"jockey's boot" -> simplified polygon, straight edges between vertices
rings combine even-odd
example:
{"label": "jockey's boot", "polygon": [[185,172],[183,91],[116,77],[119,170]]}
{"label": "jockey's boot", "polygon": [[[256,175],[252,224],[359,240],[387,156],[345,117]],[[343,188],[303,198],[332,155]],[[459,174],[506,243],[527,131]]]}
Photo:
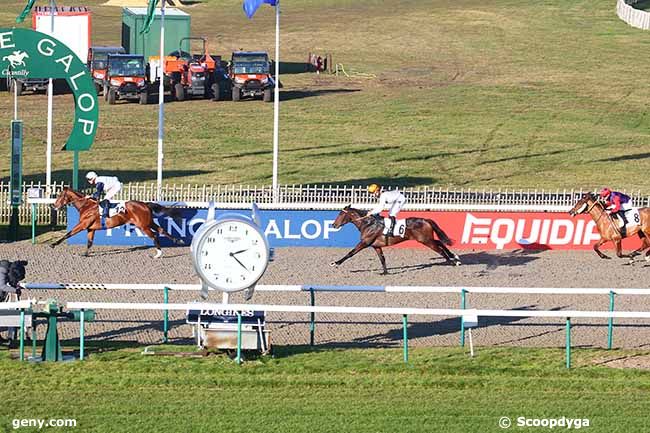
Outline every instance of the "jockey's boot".
{"label": "jockey's boot", "polygon": [[109,216],[110,203],[109,200],[103,200],[99,203],[103,210],[102,217],[103,218],[108,218]]}
{"label": "jockey's boot", "polygon": [[396,217],[394,216],[389,216],[389,217],[391,220],[391,224],[385,236],[385,242],[387,246],[389,237],[393,235],[393,231],[396,223]]}
{"label": "jockey's boot", "polygon": [[625,211],[619,211],[618,214],[620,217],[623,223],[623,225],[620,230],[622,238],[625,238],[627,234],[626,231],[626,227],[628,223],[627,219],[625,215]]}

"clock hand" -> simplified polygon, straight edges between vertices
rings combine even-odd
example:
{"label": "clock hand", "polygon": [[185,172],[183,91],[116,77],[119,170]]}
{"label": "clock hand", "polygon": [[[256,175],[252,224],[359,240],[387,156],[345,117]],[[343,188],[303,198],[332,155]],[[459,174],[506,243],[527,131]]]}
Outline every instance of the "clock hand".
{"label": "clock hand", "polygon": [[243,267],[246,271],[250,272],[246,266],[238,259],[235,256],[236,253],[232,253],[232,252],[228,254]]}
{"label": "clock hand", "polygon": [[249,248],[241,250],[235,252],[231,252],[230,255],[233,256],[244,252],[249,250]]}

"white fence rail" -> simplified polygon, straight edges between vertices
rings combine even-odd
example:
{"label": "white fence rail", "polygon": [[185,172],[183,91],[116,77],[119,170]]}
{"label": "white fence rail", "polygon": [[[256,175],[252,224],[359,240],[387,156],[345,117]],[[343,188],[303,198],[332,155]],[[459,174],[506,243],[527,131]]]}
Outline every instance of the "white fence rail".
{"label": "white fence rail", "polygon": [[[278,201],[274,202],[271,186],[165,184],[162,190],[162,200],[169,203],[191,203],[198,206],[213,200],[226,208],[239,208],[249,206],[252,201],[258,203],[262,209],[339,209],[348,204],[367,209],[377,201],[366,192],[366,186],[326,185],[284,185],[279,187]],[[580,189],[544,190],[484,189],[455,189],[428,187],[401,188],[407,198],[406,210],[508,211],[512,212],[525,211],[564,212],[571,208],[585,191]],[[115,200],[155,201],[156,197],[156,185],[147,183],[130,183],[125,185]],[[36,212],[36,224],[41,225],[64,225],[66,221],[65,212],[55,213],[46,205],[52,201],[45,200],[34,207]],[[31,206],[27,195],[30,188],[45,190],[45,185],[38,183],[24,183],[24,203],[19,209],[20,224],[31,223]],[[11,208],[8,204],[9,188],[8,183],[0,183],[0,224],[8,224]],[[650,196],[641,195],[640,191],[629,191],[635,204],[641,207],[650,206]],[[65,185],[60,183],[51,185],[52,195],[58,194]]]}
{"label": "white fence rail", "polygon": [[618,0],[616,9],[618,17],[629,25],[639,29],[648,30],[650,29],[650,13],[633,7],[632,5],[639,2],[641,0]]}

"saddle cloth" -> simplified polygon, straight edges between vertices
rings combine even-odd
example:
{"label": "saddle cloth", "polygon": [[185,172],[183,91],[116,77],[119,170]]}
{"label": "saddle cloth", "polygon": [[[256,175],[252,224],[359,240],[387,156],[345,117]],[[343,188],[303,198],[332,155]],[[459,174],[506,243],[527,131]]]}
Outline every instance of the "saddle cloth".
{"label": "saddle cloth", "polygon": [[[110,202],[109,207],[109,218],[114,216],[120,213],[124,213],[126,210],[124,206],[124,202]],[[98,204],[98,212],[101,217],[103,214],[103,209],[100,204],[99,206]]]}
{"label": "saddle cloth", "polygon": [[[633,208],[625,211],[625,215],[627,219],[628,223],[626,227],[628,229],[635,227],[640,224],[640,219],[639,208]],[[618,214],[616,217],[616,222],[619,228],[623,227],[623,221]]]}
{"label": "saddle cloth", "polygon": [[[392,235],[393,236],[405,237],[404,236],[406,228],[406,219],[397,219],[395,225]],[[388,231],[391,225],[391,218],[384,218],[384,225],[383,234],[386,235],[388,234]]]}

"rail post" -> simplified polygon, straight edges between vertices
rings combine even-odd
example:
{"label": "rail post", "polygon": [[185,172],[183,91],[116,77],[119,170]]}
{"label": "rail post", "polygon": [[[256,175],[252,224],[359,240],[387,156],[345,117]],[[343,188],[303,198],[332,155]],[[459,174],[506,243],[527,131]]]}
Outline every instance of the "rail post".
{"label": "rail post", "polygon": [[241,312],[237,312],[237,355],[236,360],[237,364],[241,364],[241,342],[242,336],[241,331],[242,321]]}
{"label": "rail post", "polygon": [[403,316],[403,354],[404,362],[408,364],[408,339],[407,320],[407,316],[405,313]]}
{"label": "rail post", "polygon": [[[465,346],[465,333],[464,318],[462,315],[460,319],[461,320],[460,327],[460,346],[463,347]],[[461,309],[466,309],[466,296],[467,290],[462,288],[461,293]]]}
{"label": "rail post", "polygon": [[84,359],[84,327],[85,313],[84,309],[81,309],[80,312],[80,350],[80,354],[79,359],[82,360]]}
{"label": "rail post", "polygon": [[571,326],[570,319],[568,316],[566,319],[566,368],[569,369],[571,368]]}
{"label": "rail post", "polygon": [[[312,311],[310,314],[310,346],[314,346],[315,342],[315,312]],[[309,292],[310,290],[310,304],[313,308],[315,305],[315,296],[314,289],[310,287]]]}
{"label": "rail post", "polygon": [[20,357],[20,361],[24,361],[24,348],[25,326],[25,313],[24,309],[20,308],[20,332],[19,341],[20,349],[19,347]]}
{"label": "rail post", "polygon": [[36,230],[36,213],[37,209],[35,203],[31,203],[31,221],[32,237],[31,241],[33,246],[35,244]]}
{"label": "rail post", "polygon": [[[168,341],[168,327],[169,313],[167,309],[165,309],[163,313],[163,343],[167,343]],[[167,304],[169,303],[169,289],[166,285],[164,288],[164,303]]]}
{"label": "rail post", "polygon": [[37,341],[37,323],[34,317],[32,315],[32,359],[36,359]]}
{"label": "rail post", "polygon": [[[612,349],[613,341],[613,317],[608,317],[608,331],[607,346],[608,350]],[[614,291],[609,291],[609,311],[612,312],[614,311],[615,299],[615,295],[616,295]]]}

